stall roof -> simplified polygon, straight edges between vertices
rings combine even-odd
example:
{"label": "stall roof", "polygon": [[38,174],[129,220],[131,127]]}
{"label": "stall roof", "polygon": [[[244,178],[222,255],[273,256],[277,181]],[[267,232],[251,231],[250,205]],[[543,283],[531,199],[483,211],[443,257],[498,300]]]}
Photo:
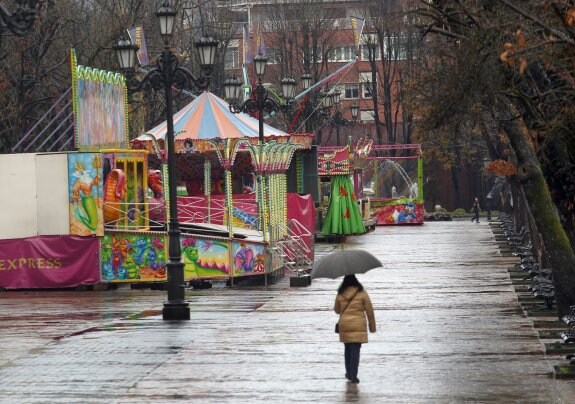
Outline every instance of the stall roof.
{"label": "stall roof", "polygon": [[[175,140],[181,142],[187,139],[195,140],[220,138],[225,139],[247,137],[259,137],[258,120],[244,113],[234,114],[229,109],[229,104],[222,99],[209,92],[204,92],[174,115],[174,126]],[[167,123],[164,122],[135,139],[142,142],[150,139],[147,135],[151,135],[158,140],[164,140],[167,132]],[[286,133],[264,123],[264,137],[270,139],[291,136]]]}

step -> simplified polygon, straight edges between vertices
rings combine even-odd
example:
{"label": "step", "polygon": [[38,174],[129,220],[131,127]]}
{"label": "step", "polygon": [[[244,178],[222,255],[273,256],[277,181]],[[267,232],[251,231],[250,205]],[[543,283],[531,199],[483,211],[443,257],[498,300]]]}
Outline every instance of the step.
{"label": "step", "polygon": [[575,377],[575,365],[567,364],[565,365],[555,365],[554,368],[554,377],[557,379],[574,379]]}
{"label": "step", "polygon": [[544,343],[546,355],[547,354],[570,354],[575,353],[575,344],[567,344],[560,342],[554,342],[552,343]]}

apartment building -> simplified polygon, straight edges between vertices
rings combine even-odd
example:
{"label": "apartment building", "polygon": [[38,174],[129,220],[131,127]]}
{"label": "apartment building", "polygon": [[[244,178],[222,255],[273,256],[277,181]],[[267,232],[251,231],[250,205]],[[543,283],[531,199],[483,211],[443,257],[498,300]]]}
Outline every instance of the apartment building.
{"label": "apartment building", "polygon": [[[225,75],[247,78],[247,83],[253,85],[256,80],[251,61],[255,54],[262,53],[269,59],[264,82],[273,94],[279,95],[280,80],[289,75],[298,81],[298,95],[303,91],[301,77],[309,73],[313,82],[322,84],[294,102],[291,113],[283,117],[285,131],[316,133],[319,144],[339,145],[367,136],[379,143],[403,143],[410,137],[405,133],[410,124],[404,121],[402,90],[403,70],[413,56],[410,43],[412,36],[404,26],[403,9],[399,1],[391,1],[382,9],[380,2],[311,0],[305,1],[232,1],[223,6],[230,13],[236,27],[235,35],[226,43]],[[327,93],[339,93],[339,103],[321,113],[321,104]],[[358,113],[352,117],[352,108]]]}

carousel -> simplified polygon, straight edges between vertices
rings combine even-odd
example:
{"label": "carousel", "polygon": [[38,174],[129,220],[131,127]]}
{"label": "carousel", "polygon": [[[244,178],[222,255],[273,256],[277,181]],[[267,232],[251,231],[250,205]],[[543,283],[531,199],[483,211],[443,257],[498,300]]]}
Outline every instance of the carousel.
{"label": "carousel", "polygon": [[[248,275],[272,273],[286,268],[286,263],[297,263],[309,266],[313,260],[313,234],[314,206],[310,195],[302,195],[301,188],[304,174],[300,168],[299,180],[294,189],[288,189],[287,172],[291,164],[302,164],[297,157],[298,152],[311,149],[312,135],[290,135],[264,124],[264,144],[258,144],[258,120],[246,114],[233,114],[225,101],[211,93],[204,92],[174,116],[175,145],[179,195],[177,200],[178,216],[183,235],[182,246],[184,256],[186,279],[195,280],[206,278],[234,278]],[[163,172],[163,145],[166,133],[165,123],[134,139],[133,148],[148,151],[151,170],[157,173]],[[165,220],[154,213],[157,209],[150,210],[151,227],[164,226]],[[161,195],[155,194],[156,207],[163,207]],[[229,255],[234,259],[227,264],[224,258]],[[229,241],[229,246],[225,246],[221,237]],[[222,249],[232,251],[222,253]]]}

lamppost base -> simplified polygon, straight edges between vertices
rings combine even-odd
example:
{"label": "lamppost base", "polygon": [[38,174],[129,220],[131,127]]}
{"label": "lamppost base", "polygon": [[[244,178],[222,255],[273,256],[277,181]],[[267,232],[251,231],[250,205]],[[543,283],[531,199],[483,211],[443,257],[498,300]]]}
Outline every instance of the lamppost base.
{"label": "lamppost base", "polygon": [[[189,305],[185,298],[184,264],[181,260],[177,261],[170,258],[170,260],[166,265],[168,277],[167,281],[168,291],[167,299],[164,303],[163,312],[163,320],[190,320],[190,312]],[[182,255],[178,248],[179,238],[178,231],[174,232],[173,229],[177,229],[177,225],[171,225],[171,230],[169,232],[169,254],[175,256]]]}
{"label": "lamppost base", "polygon": [[178,303],[164,302],[164,306],[162,312],[163,320],[190,320],[190,310],[188,302]]}

